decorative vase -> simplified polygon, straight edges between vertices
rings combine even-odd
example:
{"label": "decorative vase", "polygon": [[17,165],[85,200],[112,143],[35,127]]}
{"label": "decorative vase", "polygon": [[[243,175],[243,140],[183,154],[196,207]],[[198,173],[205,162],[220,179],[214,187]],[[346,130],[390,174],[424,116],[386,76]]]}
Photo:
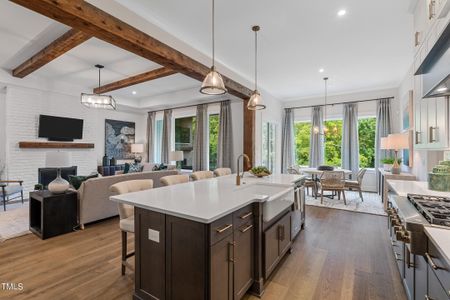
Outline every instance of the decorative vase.
{"label": "decorative vase", "polygon": [[110,161],[110,166],[116,166],[116,160],[113,156]]}
{"label": "decorative vase", "polygon": [[108,156],[105,154],[103,157],[102,161],[102,165],[105,166],[109,166],[110,162]]}
{"label": "decorative vase", "polygon": [[430,190],[443,191],[450,191],[450,161],[441,161],[438,165],[434,167],[432,171],[428,175],[428,187]]}
{"label": "decorative vase", "polygon": [[61,194],[65,192],[69,189],[70,185],[68,181],[67,181],[61,177],[61,170],[59,167],[57,170],[57,178],[51,182],[49,183],[48,188],[49,191],[55,194]]}

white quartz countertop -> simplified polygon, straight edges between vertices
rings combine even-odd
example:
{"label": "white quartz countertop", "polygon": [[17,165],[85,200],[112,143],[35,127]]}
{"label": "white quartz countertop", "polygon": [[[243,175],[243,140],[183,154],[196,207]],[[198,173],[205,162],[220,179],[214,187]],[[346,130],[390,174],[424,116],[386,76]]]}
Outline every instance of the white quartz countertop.
{"label": "white quartz countertop", "polygon": [[434,196],[450,197],[450,192],[444,192],[429,190],[428,187],[428,182],[424,181],[419,181],[391,180],[387,180],[390,187],[394,190],[397,195],[405,197],[409,194],[414,194]]}
{"label": "white quartz countertop", "polygon": [[184,218],[203,223],[210,223],[251,203],[256,202],[263,202],[269,200],[274,197],[279,197],[292,191],[295,182],[300,180],[305,176],[299,175],[273,175],[260,179],[247,174],[243,178],[241,186],[235,186],[235,175],[226,176],[210,179],[180,184],[110,197],[110,200],[154,211]]}
{"label": "white quartz countertop", "polygon": [[438,249],[445,258],[448,264],[450,265],[450,230],[448,229],[437,227],[425,226],[425,232],[428,237]]}

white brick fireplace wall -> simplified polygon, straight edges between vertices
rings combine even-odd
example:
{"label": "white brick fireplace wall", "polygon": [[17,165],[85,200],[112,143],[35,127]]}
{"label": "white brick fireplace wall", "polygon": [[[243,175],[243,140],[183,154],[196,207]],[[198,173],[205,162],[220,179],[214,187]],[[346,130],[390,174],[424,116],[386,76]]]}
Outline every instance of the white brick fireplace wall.
{"label": "white brick fireplace wall", "polygon": [[20,149],[17,143],[21,141],[33,141],[38,140],[38,119],[40,114],[45,114],[66,117],[80,118],[84,120],[83,139],[76,141],[94,143],[96,148],[89,150],[79,150],[75,149],[61,150],[71,152],[72,164],[78,166],[78,175],[87,175],[96,170],[104,154],[105,119],[111,119],[136,122],[136,142],[145,142],[146,122],[146,113],[138,113],[114,111],[91,109],[86,108],[80,104],[79,97],[15,86],[8,86],[6,90],[5,106],[0,107],[0,110],[5,109],[6,113],[6,142],[4,146],[5,151],[8,179],[23,179],[26,191],[31,191],[37,182],[38,174],[38,168],[45,167],[45,156],[47,152],[57,150],[49,149]]}

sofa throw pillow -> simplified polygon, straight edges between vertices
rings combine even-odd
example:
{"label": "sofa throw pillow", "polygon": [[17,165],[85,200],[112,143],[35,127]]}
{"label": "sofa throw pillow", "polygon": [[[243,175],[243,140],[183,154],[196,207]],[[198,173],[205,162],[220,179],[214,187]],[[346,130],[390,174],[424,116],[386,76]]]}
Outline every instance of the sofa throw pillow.
{"label": "sofa throw pillow", "polygon": [[160,163],[162,164],[155,164],[154,168],[153,166],[153,171],[155,171],[166,170],[167,168],[166,164],[165,166],[164,163]]}
{"label": "sofa throw pillow", "polygon": [[124,174],[130,173],[134,173],[141,172],[143,167],[139,163],[135,163],[129,164],[131,163],[125,163]]}
{"label": "sofa throw pillow", "polygon": [[74,189],[78,190],[83,182],[91,178],[97,178],[98,176],[98,174],[93,174],[91,175],[85,176],[81,176],[69,175],[69,182],[74,188]]}

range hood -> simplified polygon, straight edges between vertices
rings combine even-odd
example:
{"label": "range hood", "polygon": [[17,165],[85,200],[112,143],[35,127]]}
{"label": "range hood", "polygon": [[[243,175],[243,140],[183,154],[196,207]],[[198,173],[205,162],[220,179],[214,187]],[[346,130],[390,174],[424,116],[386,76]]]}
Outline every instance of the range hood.
{"label": "range hood", "polygon": [[436,43],[433,47],[416,72],[415,75],[423,75],[423,98],[450,96],[450,23],[443,32]]}

